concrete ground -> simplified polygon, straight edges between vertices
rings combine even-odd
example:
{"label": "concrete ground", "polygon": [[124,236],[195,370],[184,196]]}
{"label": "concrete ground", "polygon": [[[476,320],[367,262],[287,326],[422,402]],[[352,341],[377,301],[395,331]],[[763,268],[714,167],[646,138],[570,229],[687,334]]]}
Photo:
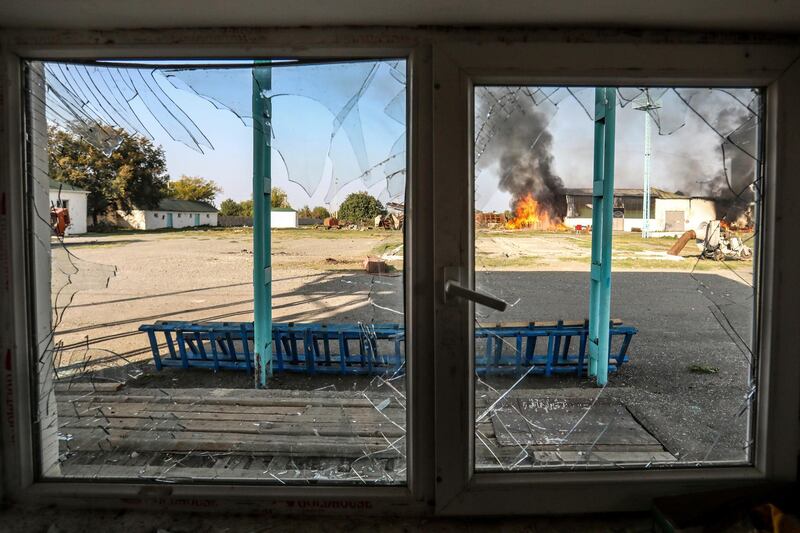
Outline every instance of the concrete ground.
{"label": "concrete ground", "polygon": [[[750,263],[723,264],[693,259],[696,250],[687,247],[684,260],[668,260],[662,253],[674,240],[656,239],[643,244],[639,236],[616,235],[612,316],[640,329],[629,350],[630,359],[599,393],[620,398],[639,421],[675,455],[686,461],[744,460],[748,411],[742,410],[748,391],[748,351],[740,346],[749,342],[753,293],[748,284]],[[53,293],[56,304],[57,342],[64,343],[56,364],[63,376],[98,370],[129,380],[137,386],[180,387],[250,387],[251,379],[243,373],[172,370],[157,373],[151,364],[145,335],[137,331],[139,324],[162,320],[252,321],[252,233],[243,229],[220,230],[102,235],[68,239],[68,251],[54,245]],[[309,230],[273,231],[273,315],[275,321],[362,322],[402,322],[402,261],[391,261],[399,272],[384,276],[367,275],[359,266],[366,255],[401,255],[399,233]],[[502,317],[478,310],[480,321],[583,319],[588,313],[588,235],[516,232],[480,232],[477,241],[478,286],[514,304]],[[363,378],[285,376],[275,377],[272,387],[313,389],[331,386],[339,390],[365,387]],[[529,376],[517,388],[594,388],[592,381],[570,377],[546,378]],[[476,387],[509,388],[515,380],[494,377]]]}

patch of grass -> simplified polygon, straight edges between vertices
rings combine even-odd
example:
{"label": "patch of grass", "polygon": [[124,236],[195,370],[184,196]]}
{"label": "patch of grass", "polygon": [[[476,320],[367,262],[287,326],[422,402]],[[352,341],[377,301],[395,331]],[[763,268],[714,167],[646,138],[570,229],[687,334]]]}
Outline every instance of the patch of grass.
{"label": "patch of grass", "polygon": [[136,235],[159,234],[204,232],[217,232],[235,229],[243,229],[241,228],[234,228],[207,226],[200,226],[196,227],[174,228],[164,228],[147,230],[129,229],[118,228],[105,232],[87,232],[80,237],[105,237],[123,235]]}
{"label": "patch of grass", "polygon": [[[373,247],[370,251],[370,255],[381,256],[386,253],[392,251],[402,244],[402,239],[397,240],[391,237],[386,240],[380,243]],[[402,254],[402,250],[400,250],[399,254]]]}
{"label": "patch of grass", "polygon": [[475,257],[476,268],[502,268],[525,267],[531,267],[544,264],[541,257],[535,256],[502,257],[492,256],[487,256],[479,254]]}
{"label": "patch of grass", "polygon": [[[324,260],[318,261],[300,262],[298,263],[294,262],[281,265],[281,268],[296,268],[300,267],[312,270],[327,271],[335,271],[333,272],[345,271],[365,273],[363,260],[330,260],[334,258],[329,258]],[[386,263],[386,268],[384,273],[391,274],[403,271],[403,261]]]}
{"label": "patch of grass", "polygon": [[[751,263],[747,261],[729,261],[724,264],[708,260],[697,260],[697,257],[685,257],[683,261],[662,260],[643,257],[631,257],[627,255],[612,256],[612,271],[617,270],[664,270],[690,272],[694,270],[704,272],[733,270],[742,273],[739,275],[747,275],[752,267]],[[573,264],[588,265],[592,259],[588,254],[584,256],[572,255],[565,255],[549,258],[560,264]]]}
{"label": "patch of grass", "polygon": [[685,257],[683,261],[675,261],[652,259],[645,259],[625,257],[623,258],[612,258],[612,269],[617,269],[621,270],[630,269],[649,269],[672,270],[689,272],[690,271],[725,271],[732,270],[747,273],[752,269],[752,262],[748,261],[737,261],[717,262],[709,260],[699,260],[695,257]]}
{"label": "patch of grass", "polygon": [[489,229],[481,228],[477,228],[476,233],[476,237],[496,237],[519,238],[542,237],[560,238],[567,236],[574,236],[574,232],[570,231],[551,231],[524,229],[518,230]]}
{"label": "patch of grass", "polygon": [[698,364],[692,364],[688,366],[689,372],[697,374],[716,374],[719,372],[719,368],[711,366]]}
{"label": "patch of grass", "polygon": [[651,251],[656,251],[660,252],[668,250],[671,247],[672,243],[641,242],[613,242],[612,249],[615,251],[636,252]]}
{"label": "patch of grass", "polygon": [[71,249],[77,247],[81,249],[106,248],[121,247],[138,241],[133,240],[127,241],[118,241],[102,242],[102,241],[86,243],[71,243],[67,244],[67,248]]}
{"label": "patch of grass", "polygon": [[366,231],[341,229],[337,230],[320,228],[305,228],[272,229],[272,234],[273,238],[289,238],[293,239],[300,238],[350,239],[397,239],[397,244],[401,244],[403,237],[403,233],[399,231],[379,230],[364,230]]}
{"label": "patch of grass", "polygon": [[578,247],[587,249],[591,249],[591,236],[586,234],[578,234],[564,237],[569,243]]}
{"label": "patch of grass", "polygon": [[612,258],[612,269],[653,269],[676,270],[681,271],[700,270],[704,271],[713,270],[726,267],[722,266],[716,266],[707,261],[701,261],[697,262],[695,258],[688,258],[682,261],[676,261],[652,259],[647,259],[631,258],[627,257],[623,258]]}
{"label": "patch of grass", "polygon": [[644,251],[664,251],[669,249],[678,239],[674,237],[656,237],[643,239],[639,233],[618,233],[613,236],[612,246],[615,251],[631,251],[635,252]]}
{"label": "patch of grass", "polygon": [[[81,237],[95,237],[106,238],[114,236],[131,235],[144,235],[157,234],[165,238],[192,238],[198,236],[210,238],[221,238],[235,236],[248,236],[253,234],[253,227],[225,227],[201,226],[199,227],[173,228],[165,228],[150,230],[120,229],[111,232],[101,233],[90,233],[82,234]],[[338,239],[355,239],[359,238],[370,239],[391,237],[398,239],[398,245],[402,240],[402,232],[381,230],[326,230],[322,228],[302,227],[298,228],[286,228],[272,229],[271,232],[274,238],[315,238]]]}
{"label": "patch of grass", "polygon": [[590,253],[582,256],[575,255],[565,256],[559,256],[554,259],[560,263],[577,263],[586,264],[590,263],[591,259]]}

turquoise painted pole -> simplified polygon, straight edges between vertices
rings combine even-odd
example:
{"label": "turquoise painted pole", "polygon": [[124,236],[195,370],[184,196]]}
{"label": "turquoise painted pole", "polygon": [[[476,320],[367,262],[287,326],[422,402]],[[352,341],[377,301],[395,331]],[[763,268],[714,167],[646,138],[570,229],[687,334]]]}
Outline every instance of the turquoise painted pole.
{"label": "turquoise painted pole", "polygon": [[590,289],[589,318],[589,375],[596,376],[598,385],[606,385],[608,375],[609,335],[611,292],[611,261],[613,218],[614,168],[616,93],[615,88],[596,88],[595,93],[595,128],[593,194],[591,276]]}
{"label": "turquoise painted pole", "polygon": [[271,100],[265,97],[261,92],[271,88],[271,66],[256,66],[253,71],[252,107],[253,117],[253,250],[254,320],[255,382],[256,388],[267,388],[267,378],[272,375],[272,318],[271,305],[272,301],[271,274],[271,154],[270,150],[271,122]]}

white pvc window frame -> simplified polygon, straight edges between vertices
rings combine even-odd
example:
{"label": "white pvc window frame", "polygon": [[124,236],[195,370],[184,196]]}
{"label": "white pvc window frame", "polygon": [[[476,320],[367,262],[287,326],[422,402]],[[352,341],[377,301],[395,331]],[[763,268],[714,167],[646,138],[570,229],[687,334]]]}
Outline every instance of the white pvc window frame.
{"label": "white pvc window frame", "polygon": [[458,267],[463,281],[474,287],[473,170],[473,90],[476,85],[697,86],[765,87],[766,106],[765,194],[757,304],[758,376],[754,438],[756,448],[752,466],[568,472],[474,472],[474,305],[465,301],[437,299],[437,384],[437,472],[436,511],[445,514],[510,514],[530,512],[599,512],[621,509],[647,509],[655,497],[698,490],[796,479],[798,445],[798,397],[797,318],[790,308],[800,289],[796,274],[791,278],[797,258],[791,235],[780,222],[790,214],[800,189],[800,158],[790,146],[798,141],[800,107],[795,96],[800,90],[798,47],[729,45],[584,43],[452,43],[434,49],[435,92],[434,146],[435,206],[448,202],[448,210],[437,210],[435,243],[437,283],[443,283],[444,269]]}
{"label": "white pvc window frame", "polygon": [[[797,469],[800,359],[795,356],[800,339],[794,302],[800,300],[800,279],[792,225],[786,223],[795,212],[792,200],[800,196],[800,139],[800,64],[794,64],[800,50],[795,44],[694,44],[667,35],[637,39],[588,33],[358,29],[300,30],[70,32],[6,33],[2,51],[0,101],[0,202],[0,276],[0,347],[2,383],[3,480],[6,497],[25,502],[179,509],[224,509],[288,512],[360,512],[406,514],[514,514],[613,511],[648,508],[654,496],[773,480],[795,480]],[[37,474],[36,401],[32,360],[34,332],[41,309],[34,307],[34,258],[30,256],[27,214],[22,61],[97,58],[187,58],[298,57],[327,59],[407,57],[409,73],[408,156],[409,177],[405,291],[407,319],[409,470],[407,487],[288,486],[201,482],[168,485],[132,481],[43,481]],[[767,88],[765,232],[761,242],[760,355],[755,465],[746,467],[608,472],[473,473],[472,309],[469,304],[443,302],[443,268],[461,268],[464,281],[472,282],[472,86],[488,82],[509,84],[636,85],[728,85],[759,86]]]}
{"label": "white pvc window frame", "polygon": [[[426,331],[433,322],[423,300],[415,297],[410,288],[432,282],[424,279],[432,253],[424,248],[431,240],[424,232],[430,226],[425,213],[431,213],[430,173],[417,162],[428,159],[420,154],[430,142],[424,122],[411,117],[430,115],[423,87],[430,87],[428,51],[405,40],[383,46],[343,45],[337,38],[301,47],[299,38],[288,38],[280,32],[272,32],[258,45],[221,46],[198,43],[178,45],[153,42],[148,45],[88,46],[20,45],[7,50],[2,59],[8,82],[3,86],[4,106],[3,148],[5,153],[0,193],[7,193],[9,247],[11,251],[11,295],[0,304],[12,330],[9,340],[13,339],[12,368],[4,374],[9,384],[6,404],[14,416],[4,420],[4,480],[9,496],[17,501],[41,503],[45,501],[70,505],[119,505],[178,509],[219,508],[241,509],[243,505],[258,511],[266,509],[289,512],[348,512],[357,511],[423,514],[432,499],[432,458],[423,452],[432,448],[432,358],[415,354],[432,352]],[[405,296],[408,411],[407,436],[408,475],[405,486],[344,486],[330,485],[288,486],[266,483],[196,481],[190,484],[161,484],[138,480],[99,479],[79,481],[44,478],[39,474],[41,449],[35,417],[38,410],[36,387],[36,328],[49,323],[49,305],[35,286],[47,266],[31,251],[27,188],[24,75],[22,66],[25,60],[165,58],[179,59],[262,58],[309,58],[331,62],[361,59],[406,58],[408,73],[408,170],[406,238],[416,244],[406,246]],[[414,213],[421,212],[419,225]]]}

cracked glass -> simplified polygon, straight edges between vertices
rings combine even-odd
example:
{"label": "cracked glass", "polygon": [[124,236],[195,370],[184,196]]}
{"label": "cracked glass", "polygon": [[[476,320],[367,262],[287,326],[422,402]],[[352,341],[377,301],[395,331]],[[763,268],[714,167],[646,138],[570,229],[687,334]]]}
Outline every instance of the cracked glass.
{"label": "cracked glass", "polygon": [[[404,304],[404,246],[406,170],[406,64],[404,60],[305,63],[296,61],[134,62],[26,62],[30,237],[36,275],[38,412],[42,476],[74,479],[133,479],[164,484],[198,480],[243,480],[279,484],[405,484],[407,475]],[[273,371],[266,388],[256,389],[253,371],[253,229],[246,210],[252,191],[252,150],[271,155],[271,184],[286,190],[292,205],[273,208],[271,256]],[[215,200],[198,203],[170,191],[182,167],[223,185]],[[240,190],[239,214],[223,215],[220,195],[228,188]],[[341,209],[346,198],[362,191],[371,199],[367,211]],[[253,117],[254,97],[266,103],[264,117]],[[253,129],[260,128],[265,144],[253,146]]]}
{"label": "cracked glass", "polygon": [[760,212],[764,189],[761,171],[763,100],[761,90],[749,88],[616,87],[614,190],[611,209],[611,249],[610,350],[607,384],[589,374],[590,270],[592,263],[593,219],[595,88],[583,87],[480,86],[474,90],[474,253],[476,288],[508,303],[505,313],[475,305],[475,469],[493,471],[611,468],[660,468],[747,464],[751,463],[757,351],[756,320]]}

